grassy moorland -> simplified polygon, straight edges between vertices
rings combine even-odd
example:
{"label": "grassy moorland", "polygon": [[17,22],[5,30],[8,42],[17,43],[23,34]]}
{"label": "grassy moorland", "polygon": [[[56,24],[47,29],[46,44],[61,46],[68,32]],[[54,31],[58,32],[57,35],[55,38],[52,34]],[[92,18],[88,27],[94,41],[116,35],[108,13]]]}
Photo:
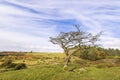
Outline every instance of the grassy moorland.
{"label": "grassy moorland", "polygon": [[80,59],[76,57],[73,56],[69,65],[68,68],[64,69],[63,68],[65,57],[65,55],[60,53],[61,54],[49,53],[29,53],[22,56],[5,56],[0,58],[0,64],[2,64],[6,59],[10,59],[14,62],[12,63],[24,63],[26,64],[28,68],[19,70],[8,69],[4,68],[0,68],[0,80],[120,80],[120,65],[116,62],[115,64],[113,58],[109,58],[101,60],[96,61],[92,61]]}

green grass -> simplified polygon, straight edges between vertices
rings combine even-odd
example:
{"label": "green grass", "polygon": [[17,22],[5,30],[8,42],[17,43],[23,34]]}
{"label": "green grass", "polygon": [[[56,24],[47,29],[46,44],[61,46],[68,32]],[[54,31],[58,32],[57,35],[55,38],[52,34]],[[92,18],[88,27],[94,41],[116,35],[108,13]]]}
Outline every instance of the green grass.
{"label": "green grass", "polygon": [[27,69],[20,70],[16,71],[11,71],[0,73],[0,80],[119,80],[120,78],[120,67],[104,68],[100,69],[93,67],[88,67],[84,68],[87,70],[85,72],[79,73],[79,71],[72,72],[63,70],[63,65],[52,65],[41,64],[34,66]]}
{"label": "green grass", "polygon": [[[3,72],[1,72],[5,70],[4,69],[0,69],[0,80],[120,80],[120,68],[119,64],[118,66],[111,67],[109,68],[103,66],[106,64],[101,61],[91,61],[79,59],[73,56],[71,62],[66,70],[63,69],[63,63],[65,59],[65,55],[60,53],[61,54],[57,54],[53,53],[52,54],[48,53],[29,53],[25,56],[21,57],[16,57],[20,59],[13,59],[14,64],[15,63],[23,63],[27,64],[28,68],[28,69],[19,70],[13,71],[15,70],[10,70]],[[81,67],[85,67],[85,71],[81,72],[80,69]],[[98,68],[96,68],[97,65],[101,65],[104,67]],[[8,56],[4,58],[7,59],[12,56]],[[74,68],[76,69],[74,71],[70,71]],[[1,59],[1,63],[3,62]],[[13,55],[12,59],[14,57]],[[89,65],[88,67],[86,66]],[[77,59],[77,63],[76,61]],[[56,63],[58,64],[55,64]]]}

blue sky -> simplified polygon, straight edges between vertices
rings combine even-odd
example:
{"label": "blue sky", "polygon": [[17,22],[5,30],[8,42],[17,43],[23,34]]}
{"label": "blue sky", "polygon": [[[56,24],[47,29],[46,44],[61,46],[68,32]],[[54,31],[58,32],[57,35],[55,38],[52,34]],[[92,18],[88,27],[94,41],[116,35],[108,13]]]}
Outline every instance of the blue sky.
{"label": "blue sky", "polygon": [[0,51],[27,51],[31,51],[54,52],[58,52],[63,50],[60,47],[49,42],[49,37],[58,35],[61,31],[69,31],[74,30],[73,24],[76,24],[83,25],[81,28],[86,31],[94,33],[96,33],[100,31],[104,31],[104,35],[101,36],[101,43],[102,47],[109,48],[119,48],[120,50],[120,0],[53,0],[55,1],[49,0],[0,0]]}

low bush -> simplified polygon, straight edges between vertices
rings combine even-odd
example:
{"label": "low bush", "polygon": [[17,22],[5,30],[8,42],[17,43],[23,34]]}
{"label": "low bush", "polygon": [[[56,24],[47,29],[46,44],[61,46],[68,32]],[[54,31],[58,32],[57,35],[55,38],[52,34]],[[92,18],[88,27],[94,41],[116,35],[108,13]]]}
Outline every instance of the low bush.
{"label": "low bush", "polygon": [[86,49],[80,52],[80,58],[85,59],[92,60],[90,61],[95,61],[100,59],[104,59],[106,56],[106,54],[102,51],[98,50],[98,49],[93,47],[93,48]]}
{"label": "low bush", "polygon": [[87,51],[82,51],[80,54],[80,58],[84,59],[88,59],[88,51],[86,50]]}
{"label": "low bush", "polygon": [[26,64],[24,63],[20,63],[16,64],[16,66],[14,68],[14,70],[18,70],[27,68]]}
{"label": "low bush", "polygon": [[13,61],[11,60],[7,60],[3,62],[0,66],[6,68],[11,68],[16,66],[16,64],[11,62]]}
{"label": "low bush", "polygon": [[97,49],[96,51],[96,49],[91,49],[93,50],[90,50],[88,54],[88,58],[89,60],[94,61],[98,59]]}
{"label": "low bush", "polygon": [[27,67],[25,63],[13,63],[12,60],[7,60],[1,64],[0,67],[3,68],[13,68],[14,70],[18,70],[27,68]]}

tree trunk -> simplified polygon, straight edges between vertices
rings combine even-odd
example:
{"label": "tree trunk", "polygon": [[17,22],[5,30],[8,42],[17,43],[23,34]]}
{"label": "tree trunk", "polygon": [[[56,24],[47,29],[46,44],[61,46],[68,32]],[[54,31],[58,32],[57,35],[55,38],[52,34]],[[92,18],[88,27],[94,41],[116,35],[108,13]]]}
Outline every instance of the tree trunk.
{"label": "tree trunk", "polygon": [[69,62],[70,62],[71,55],[67,55],[69,56],[66,56],[65,65],[64,63],[64,68],[66,68],[67,67]]}
{"label": "tree trunk", "polygon": [[70,62],[71,56],[76,50],[77,49],[73,49],[69,50],[66,50],[65,55],[66,53],[66,58],[64,66],[65,69],[67,67],[69,62]]}

